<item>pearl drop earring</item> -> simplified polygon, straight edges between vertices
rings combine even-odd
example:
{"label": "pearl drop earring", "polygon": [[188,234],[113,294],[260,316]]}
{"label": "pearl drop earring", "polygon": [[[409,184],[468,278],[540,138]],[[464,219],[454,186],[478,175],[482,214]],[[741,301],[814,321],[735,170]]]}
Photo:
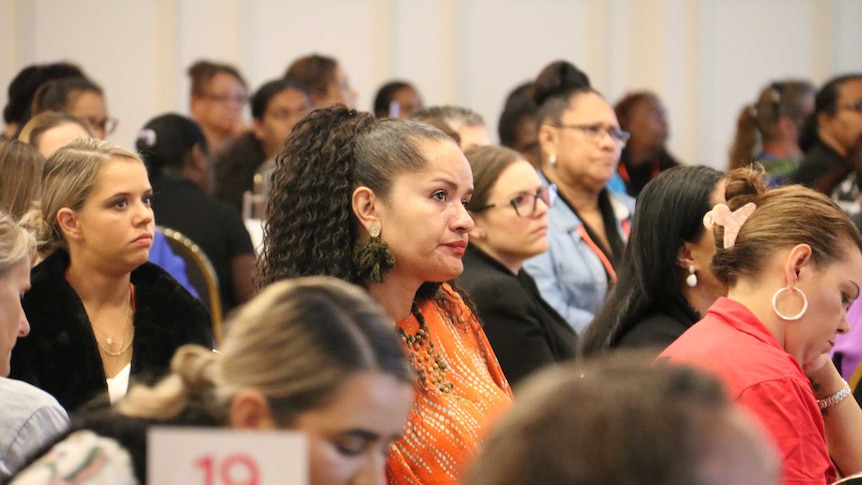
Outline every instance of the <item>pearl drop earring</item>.
{"label": "pearl drop earring", "polygon": [[695,273],[695,267],[691,264],[688,269],[690,274],[688,275],[686,279],[686,284],[690,287],[692,288],[697,287],[696,286],[698,282],[697,277]]}

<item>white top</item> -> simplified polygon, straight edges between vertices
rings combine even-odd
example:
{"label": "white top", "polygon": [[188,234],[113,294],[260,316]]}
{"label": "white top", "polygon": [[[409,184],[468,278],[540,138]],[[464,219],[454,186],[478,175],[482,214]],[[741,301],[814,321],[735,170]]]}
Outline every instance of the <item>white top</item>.
{"label": "white top", "polygon": [[110,400],[112,404],[121,398],[127,393],[130,375],[130,364],[127,364],[115,377],[106,379]]}

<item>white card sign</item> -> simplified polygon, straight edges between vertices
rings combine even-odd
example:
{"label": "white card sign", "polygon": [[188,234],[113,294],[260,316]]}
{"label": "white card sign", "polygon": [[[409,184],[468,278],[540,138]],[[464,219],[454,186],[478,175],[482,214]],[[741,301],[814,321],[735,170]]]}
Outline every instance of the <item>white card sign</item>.
{"label": "white card sign", "polygon": [[147,442],[148,449],[147,466],[148,484],[156,485],[306,485],[308,481],[308,462],[307,439],[302,433],[283,431],[252,431],[211,428],[169,427],[153,427],[148,432]]}

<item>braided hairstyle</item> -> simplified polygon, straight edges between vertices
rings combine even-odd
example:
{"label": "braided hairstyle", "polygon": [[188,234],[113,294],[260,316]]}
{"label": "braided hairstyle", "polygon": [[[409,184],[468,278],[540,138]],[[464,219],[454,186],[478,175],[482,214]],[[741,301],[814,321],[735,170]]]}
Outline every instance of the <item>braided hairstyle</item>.
{"label": "braided hairstyle", "polygon": [[[434,127],[417,121],[391,119],[375,120],[372,114],[336,106],[315,111],[296,125],[277,158],[267,210],[267,221],[264,228],[264,251],[260,267],[261,283],[266,285],[282,279],[313,275],[334,276],[355,284],[367,285],[352,258],[352,251],[359,241],[359,224],[352,208],[352,194],[357,187],[366,186],[384,200],[389,197],[395,178],[400,174],[422,171],[428,163],[421,152],[420,143],[428,141],[452,141],[446,134]],[[426,283],[416,295],[420,300],[436,294],[439,283]]]}

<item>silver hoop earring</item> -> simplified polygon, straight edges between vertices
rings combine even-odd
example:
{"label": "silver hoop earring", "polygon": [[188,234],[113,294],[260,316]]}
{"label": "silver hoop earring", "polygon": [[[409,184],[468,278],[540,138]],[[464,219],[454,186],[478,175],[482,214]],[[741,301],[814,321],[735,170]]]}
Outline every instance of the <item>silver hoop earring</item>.
{"label": "silver hoop earring", "polygon": [[686,279],[686,284],[690,287],[692,288],[697,287],[696,286],[698,282],[697,277],[695,273],[695,269],[693,265],[690,265],[688,269],[689,270],[689,274],[687,278]]}
{"label": "silver hoop earring", "polygon": [[[783,320],[792,321],[799,320],[806,312],[808,308],[808,302],[807,297],[802,290],[794,287],[787,286],[777,290],[772,299],[772,307],[777,316]],[[799,293],[803,299],[803,306],[799,313],[793,316],[786,316],[779,311],[777,307],[777,302],[779,295],[786,291],[794,291]]]}

